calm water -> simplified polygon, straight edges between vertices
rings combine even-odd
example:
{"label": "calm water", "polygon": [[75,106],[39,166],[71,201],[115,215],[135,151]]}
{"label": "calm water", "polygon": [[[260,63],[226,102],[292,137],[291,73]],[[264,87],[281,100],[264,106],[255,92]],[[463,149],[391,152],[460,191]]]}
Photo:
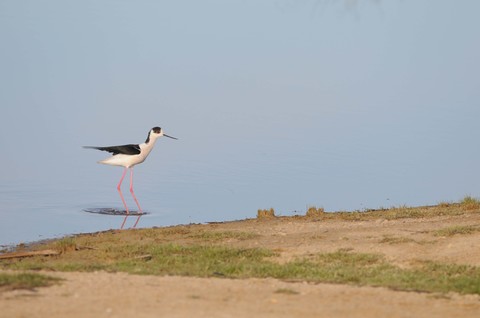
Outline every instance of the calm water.
{"label": "calm water", "polygon": [[[111,173],[111,184],[103,183],[88,184],[85,179],[83,183],[84,188],[78,187],[78,184],[50,183],[44,180],[40,183],[37,181],[5,185],[0,186],[0,202],[2,202],[1,218],[0,245],[6,245],[62,236],[69,234],[120,228],[125,217],[94,214],[84,212],[85,209],[106,208],[119,208],[123,207],[116,189],[116,184],[121,174],[121,169],[113,169],[117,174]],[[201,185],[194,185],[190,188],[171,185],[161,188],[160,183],[152,186],[157,186],[158,191],[150,189],[148,185],[142,185],[142,173],[139,169],[136,191],[137,196],[147,215],[142,216],[137,227],[146,227],[193,223],[228,219],[215,214],[226,201],[217,197],[226,195],[220,189],[205,189],[214,199],[210,202],[192,194]],[[128,180],[124,184],[124,194],[130,208],[137,209],[128,189]],[[137,217],[129,217],[124,228],[130,228],[136,221]],[[248,213],[238,213],[237,217],[241,218],[246,217]],[[229,212],[238,212],[238,208],[232,208]]]}
{"label": "calm water", "polygon": [[[139,227],[231,220],[255,217],[257,209],[273,207],[279,215],[302,214],[310,204],[330,211],[353,210],[404,205],[419,205],[458,200],[467,195],[480,196],[479,157],[480,75],[479,1],[318,1],[314,0],[230,1],[101,1],[28,0],[0,1],[0,246],[72,234],[120,228],[124,217],[84,213],[85,208],[122,208],[116,187],[123,170],[95,163],[109,154],[80,148],[84,145],[104,146],[144,142],[149,129],[157,125],[180,140],[160,139],[147,161],[135,168],[135,191],[143,209],[150,212],[139,221]],[[130,207],[135,207],[125,182],[124,193]],[[127,227],[136,222],[134,217],[128,220]]]}
{"label": "calm water", "polygon": [[[279,215],[303,214],[308,205],[323,206],[327,211],[354,210],[401,205],[435,204],[441,201],[454,201],[467,194],[476,195],[480,189],[480,184],[475,169],[479,151],[474,147],[457,152],[444,149],[454,149],[458,139],[471,138],[475,120],[469,112],[461,114],[457,111],[435,116],[450,127],[425,132],[416,140],[417,130],[412,128],[413,134],[391,134],[388,145],[372,136],[370,129],[359,130],[354,143],[345,141],[345,134],[337,133],[322,137],[305,131],[280,140],[267,138],[236,149],[235,144],[225,143],[223,149],[215,155],[191,151],[200,140],[181,139],[177,141],[160,139],[147,161],[135,168],[135,191],[143,209],[149,213],[140,219],[138,227],[146,227],[231,220],[255,217],[258,208],[274,208]],[[95,162],[109,154],[83,149],[78,146],[70,148],[52,168],[40,169],[30,178],[26,176],[0,184],[1,220],[0,229],[0,246],[72,234],[120,228],[124,217],[91,214],[82,211],[91,208],[122,208],[116,187],[123,168],[100,165]],[[128,176],[124,183],[124,195],[130,208],[136,207],[128,190]],[[127,228],[134,224],[136,217],[131,217],[126,224]],[[399,130],[388,124],[391,129]]]}

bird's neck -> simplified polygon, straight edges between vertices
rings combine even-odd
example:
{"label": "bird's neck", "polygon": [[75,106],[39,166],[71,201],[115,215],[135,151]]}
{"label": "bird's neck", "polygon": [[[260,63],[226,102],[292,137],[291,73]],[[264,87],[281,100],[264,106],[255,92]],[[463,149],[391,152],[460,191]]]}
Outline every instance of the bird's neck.
{"label": "bird's neck", "polygon": [[152,150],[154,145],[156,141],[156,138],[150,138],[148,141],[140,145],[141,149],[147,153],[148,153]]}

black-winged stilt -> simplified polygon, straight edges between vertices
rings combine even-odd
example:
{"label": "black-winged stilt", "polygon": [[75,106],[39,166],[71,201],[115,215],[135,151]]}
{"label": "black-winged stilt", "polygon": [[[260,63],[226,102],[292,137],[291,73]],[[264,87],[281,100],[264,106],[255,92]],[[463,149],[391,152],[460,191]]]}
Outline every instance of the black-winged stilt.
{"label": "black-winged stilt", "polygon": [[[163,130],[159,127],[154,127],[149,132],[146,141],[141,144],[131,144],[116,146],[99,147],[91,146],[84,146],[84,148],[88,148],[95,149],[112,153],[112,156],[103,160],[97,162],[110,165],[123,166],[124,170],[121,178],[117,186],[117,189],[119,193],[127,215],[130,213],[121,190],[121,186],[127,171],[127,169],[130,169],[130,191],[135,202],[139,209],[138,213],[141,215],[143,213],[133,189],[133,167],[138,164],[143,163],[153,148],[157,138],[163,136],[174,139],[178,139],[177,138],[164,134]],[[137,221],[133,227],[137,226],[138,220]],[[123,228],[126,218],[125,219],[122,228]]]}

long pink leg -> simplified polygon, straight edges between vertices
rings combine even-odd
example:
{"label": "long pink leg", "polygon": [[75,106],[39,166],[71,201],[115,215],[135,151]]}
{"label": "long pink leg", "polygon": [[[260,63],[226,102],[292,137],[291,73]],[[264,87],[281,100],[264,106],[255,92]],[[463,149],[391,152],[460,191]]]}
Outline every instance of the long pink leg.
{"label": "long pink leg", "polygon": [[123,221],[120,229],[123,229],[125,224],[128,217],[129,211],[122,193],[121,191],[121,187],[122,183],[127,171],[127,168],[125,168],[121,178],[117,186],[117,189],[120,195],[122,201],[126,210],[126,215]]}
{"label": "long pink leg", "polygon": [[139,210],[138,213],[141,214],[142,214],[142,210],[136,197],[134,193],[133,186],[133,168],[130,168],[131,173],[130,176],[130,191],[134,200],[135,201],[137,205]]}
{"label": "long pink leg", "polygon": [[126,203],[121,190],[121,186],[127,171],[127,168],[125,168],[121,178],[117,186],[117,189],[119,193],[124,206],[126,210],[126,213],[129,214],[129,211]]}

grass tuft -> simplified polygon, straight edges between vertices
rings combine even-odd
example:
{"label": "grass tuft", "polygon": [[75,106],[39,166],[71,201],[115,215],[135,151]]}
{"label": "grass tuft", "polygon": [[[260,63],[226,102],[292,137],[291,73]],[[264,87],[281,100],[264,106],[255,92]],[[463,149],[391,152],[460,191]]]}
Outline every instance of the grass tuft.
{"label": "grass tuft", "polygon": [[194,234],[188,236],[192,238],[199,239],[206,241],[214,241],[214,242],[234,239],[235,240],[242,240],[240,241],[252,239],[260,237],[260,235],[258,234],[248,232],[230,231],[201,231],[201,232]]}
{"label": "grass tuft", "polygon": [[59,251],[60,253],[64,253],[72,251],[74,251],[77,249],[77,245],[74,237],[65,237],[65,238],[59,239],[59,240],[55,242],[55,249]]}
{"label": "grass tuft", "polygon": [[60,281],[60,279],[52,277],[34,273],[0,273],[0,291],[3,291],[19,289],[33,289],[39,287],[44,287],[52,285]]}
{"label": "grass tuft", "polygon": [[414,239],[406,237],[401,237],[387,236],[383,236],[385,237],[378,242],[381,243],[394,244],[398,244],[407,243],[416,242]]}
{"label": "grass tuft", "polygon": [[452,204],[453,203],[443,201],[438,203],[438,207],[445,208],[447,208],[451,206]]}
{"label": "grass tuft", "polygon": [[452,226],[438,230],[434,232],[434,235],[437,236],[449,237],[455,235],[465,235],[474,233],[480,231],[480,227],[472,225],[466,226],[458,225],[454,225],[456,226]]}
{"label": "grass tuft", "polygon": [[300,293],[292,289],[288,288],[280,288],[274,291],[276,292],[273,293],[281,294],[292,295],[296,295]]}
{"label": "grass tuft", "polygon": [[257,218],[260,219],[265,219],[274,218],[275,216],[275,212],[273,208],[269,208],[271,209],[258,209],[257,214]]}
{"label": "grass tuft", "polygon": [[306,212],[306,216],[309,217],[322,217],[325,212],[323,207],[318,208],[314,206],[311,206],[310,208],[309,206]]}
{"label": "grass tuft", "polygon": [[475,210],[480,208],[480,200],[477,199],[470,196],[465,196],[460,202],[460,204],[464,210]]}
{"label": "grass tuft", "polygon": [[404,205],[390,208],[369,209],[362,211],[343,211],[332,213],[325,213],[322,215],[322,219],[329,219],[355,221],[378,219],[393,220],[411,218],[427,218],[441,216],[450,216],[463,215],[469,213],[476,213],[480,212],[480,201],[471,198],[471,197],[467,197],[458,203],[443,203],[433,206],[409,207]]}

